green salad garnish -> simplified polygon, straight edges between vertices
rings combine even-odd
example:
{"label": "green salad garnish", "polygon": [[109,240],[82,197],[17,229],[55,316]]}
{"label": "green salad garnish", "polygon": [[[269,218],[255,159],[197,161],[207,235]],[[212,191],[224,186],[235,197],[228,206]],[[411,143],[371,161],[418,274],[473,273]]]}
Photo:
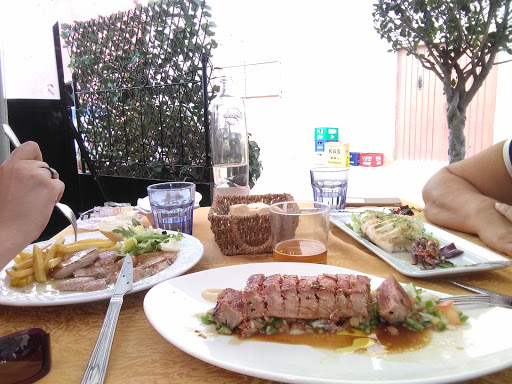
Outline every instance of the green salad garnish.
{"label": "green salad garnish", "polygon": [[162,250],[161,249],[160,243],[169,243],[172,249],[172,243],[175,243],[176,249],[180,249],[178,243],[184,236],[182,233],[170,234],[163,230],[159,229],[154,229],[153,227],[145,228],[140,222],[133,218],[132,225],[127,228],[115,229],[111,232],[122,234],[124,238],[116,244],[116,245],[120,252],[120,256],[124,256],[128,253],[131,255],[136,256],[145,253]]}

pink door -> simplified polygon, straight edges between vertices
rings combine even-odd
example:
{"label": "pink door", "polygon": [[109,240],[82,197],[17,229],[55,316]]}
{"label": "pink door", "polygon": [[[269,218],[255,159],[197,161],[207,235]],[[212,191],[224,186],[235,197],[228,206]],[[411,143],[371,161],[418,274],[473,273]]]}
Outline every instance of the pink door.
{"label": "pink door", "polygon": [[[418,60],[411,55],[407,56],[405,50],[399,50],[398,54],[397,85],[396,134],[395,156],[396,160],[421,160],[448,161],[448,129],[446,117],[446,102],[441,82],[432,71],[423,68]],[[490,73],[467,109],[467,117],[465,130],[466,142],[466,158],[477,153],[493,144],[493,136],[497,75],[497,65]]]}

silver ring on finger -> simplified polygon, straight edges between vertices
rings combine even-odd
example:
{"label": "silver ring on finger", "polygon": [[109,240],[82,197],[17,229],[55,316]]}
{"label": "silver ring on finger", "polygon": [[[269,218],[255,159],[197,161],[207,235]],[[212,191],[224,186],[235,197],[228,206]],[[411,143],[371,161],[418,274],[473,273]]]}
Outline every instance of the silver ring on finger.
{"label": "silver ring on finger", "polygon": [[50,172],[52,180],[53,179],[57,179],[59,178],[59,174],[58,173],[54,168],[50,167],[43,167],[45,168]]}

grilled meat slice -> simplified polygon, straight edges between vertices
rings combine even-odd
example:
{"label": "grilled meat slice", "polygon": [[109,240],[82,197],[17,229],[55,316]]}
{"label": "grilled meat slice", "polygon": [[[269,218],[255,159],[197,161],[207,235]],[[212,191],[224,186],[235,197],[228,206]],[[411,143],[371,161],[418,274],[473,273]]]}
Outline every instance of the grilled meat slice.
{"label": "grilled meat slice", "polygon": [[118,251],[108,251],[104,252],[101,252],[98,256],[97,260],[94,263],[94,265],[99,266],[109,265],[114,264],[116,258],[119,253]]}
{"label": "grilled meat slice", "polygon": [[400,284],[396,280],[391,274],[377,289],[377,308],[380,316],[391,324],[404,321],[411,313],[412,309],[412,305],[408,295]]}
{"label": "grilled meat slice", "polygon": [[284,307],[284,300],[281,294],[281,288],[282,276],[279,274],[276,274],[266,277],[263,283],[262,295],[267,307],[266,311],[266,316],[271,317],[281,317],[285,314]]}
{"label": "grilled meat slice", "polygon": [[106,252],[99,253],[98,258],[94,261],[93,265],[88,266],[77,270],[73,272],[73,277],[93,277],[97,279],[104,278],[108,281],[112,281],[114,274],[120,270],[122,263],[114,263],[115,259],[119,253],[116,251],[108,251]]}
{"label": "grilled meat slice", "polygon": [[325,274],[318,276],[318,287],[316,291],[316,295],[318,299],[318,318],[324,318],[328,319],[332,317],[336,310],[336,300],[335,296],[336,292],[336,276],[328,275]]}
{"label": "grilled meat slice", "polygon": [[353,316],[357,316],[364,317],[368,316],[368,311],[370,300],[370,294],[371,290],[370,285],[370,280],[367,276],[357,275],[350,275],[350,297]]}
{"label": "grilled meat slice", "polygon": [[177,254],[173,252],[167,252],[158,251],[154,252],[146,253],[136,256],[137,260],[137,265],[133,271],[133,281],[135,282],[143,278],[154,275],[159,272],[165,269],[175,261]]}
{"label": "grilled meat slice", "polygon": [[251,275],[248,279],[247,284],[243,291],[246,302],[247,302],[249,318],[253,319],[260,318],[264,316],[265,308],[265,303],[263,298],[261,294],[263,287],[263,282],[266,277],[262,274]]}
{"label": "grilled meat slice", "polygon": [[319,318],[318,311],[318,300],[315,293],[317,289],[318,285],[317,276],[306,276],[299,279],[297,291],[298,291],[299,302],[299,306],[298,313],[297,317],[303,319],[315,319]]}
{"label": "grilled meat slice", "polygon": [[92,277],[96,279],[101,278],[108,278],[112,275],[119,271],[119,263],[112,264],[101,266],[93,265],[76,270],[73,274],[74,277]]}
{"label": "grilled meat slice", "polygon": [[86,292],[100,290],[105,289],[107,285],[105,279],[96,279],[92,277],[82,277],[80,278],[76,278],[66,279],[58,282],[57,287],[58,290],[67,291],[82,291]]}
{"label": "grilled meat slice", "polygon": [[284,302],[284,309],[283,318],[292,318],[290,319],[298,318],[299,304],[299,298],[297,290],[298,282],[299,281],[298,276],[294,275],[287,275],[283,277],[281,285],[281,292]]}
{"label": "grilled meat slice", "polygon": [[241,291],[236,290],[229,288],[227,288],[219,294],[217,303],[212,313],[212,315],[218,324],[226,325],[230,329],[232,330],[240,324],[247,316],[247,306]]}
{"label": "grilled meat slice", "polygon": [[353,313],[350,307],[350,275],[341,274],[337,274],[336,277],[337,278],[336,285],[336,309],[335,316],[333,316],[333,320],[336,321],[341,318],[347,318],[353,316]]}
{"label": "grilled meat slice", "polygon": [[71,276],[73,272],[81,268],[91,265],[95,261],[99,254],[98,248],[89,248],[82,251],[78,252],[72,256],[67,260],[63,261],[53,269],[53,278],[58,279],[66,278]]}

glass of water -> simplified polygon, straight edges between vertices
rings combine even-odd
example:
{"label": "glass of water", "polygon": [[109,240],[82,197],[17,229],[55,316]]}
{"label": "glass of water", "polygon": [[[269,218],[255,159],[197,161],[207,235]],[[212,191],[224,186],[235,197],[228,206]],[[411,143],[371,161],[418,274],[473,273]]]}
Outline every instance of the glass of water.
{"label": "glass of water", "polygon": [[313,190],[314,200],[325,204],[329,205],[331,212],[334,212],[345,209],[348,183],[349,168],[335,167],[317,167],[310,170],[311,182]]}
{"label": "glass of water", "polygon": [[192,234],[193,214],[195,195],[195,184],[188,182],[166,182],[148,186],[147,190],[155,226],[164,230],[177,231],[191,235]]}

